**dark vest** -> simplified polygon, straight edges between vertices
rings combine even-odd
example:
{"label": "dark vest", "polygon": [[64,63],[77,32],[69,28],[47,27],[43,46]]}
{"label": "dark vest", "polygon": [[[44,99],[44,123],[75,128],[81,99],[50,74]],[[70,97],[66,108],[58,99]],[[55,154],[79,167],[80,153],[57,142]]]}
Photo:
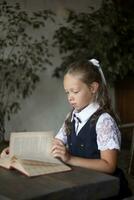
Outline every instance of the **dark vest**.
{"label": "dark vest", "polygon": [[[72,129],[71,133],[67,136],[68,144],[68,149],[69,151],[72,155],[81,157],[86,158],[90,158],[95,159],[100,158],[100,152],[98,149],[97,142],[96,127],[96,123],[99,117],[104,111],[100,110],[99,110],[93,114],[82,128],[79,132],[78,135],[76,135],[75,130],[75,125],[73,120],[72,125]],[[92,120],[94,119],[94,115],[96,115],[96,120]]]}

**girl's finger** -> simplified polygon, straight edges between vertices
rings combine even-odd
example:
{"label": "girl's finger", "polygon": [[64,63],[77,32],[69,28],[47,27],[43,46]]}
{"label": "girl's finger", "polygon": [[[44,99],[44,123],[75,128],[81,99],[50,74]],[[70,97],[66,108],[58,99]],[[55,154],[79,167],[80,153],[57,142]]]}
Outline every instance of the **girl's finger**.
{"label": "girl's finger", "polygon": [[55,138],[53,141],[53,144],[57,144],[63,146],[64,145],[62,141],[58,139]]}
{"label": "girl's finger", "polygon": [[56,151],[61,152],[65,152],[65,148],[59,146],[55,146],[53,147],[52,147],[51,151],[52,153]]}

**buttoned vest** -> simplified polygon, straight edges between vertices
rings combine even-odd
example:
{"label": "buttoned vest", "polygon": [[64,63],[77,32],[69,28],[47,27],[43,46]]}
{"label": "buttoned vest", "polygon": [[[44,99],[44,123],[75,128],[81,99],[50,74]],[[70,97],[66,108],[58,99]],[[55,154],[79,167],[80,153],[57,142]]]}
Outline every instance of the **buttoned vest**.
{"label": "buttoned vest", "polygon": [[[75,130],[75,124],[73,120],[72,125],[72,129],[70,134],[68,136],[67,134],[68,148],[69,152],[74,156],[76,156],[86,158],[90,158],[95,159],[100,158],[100,152],[98,149],[97,142],[96,127],[96,123],[99,117],[104,111],[103,110],[99,110],[93,114],[86,123],[81,129],[78,134],[79,135],[76,135]],[[95,121],[94,119],[95,116]]]}

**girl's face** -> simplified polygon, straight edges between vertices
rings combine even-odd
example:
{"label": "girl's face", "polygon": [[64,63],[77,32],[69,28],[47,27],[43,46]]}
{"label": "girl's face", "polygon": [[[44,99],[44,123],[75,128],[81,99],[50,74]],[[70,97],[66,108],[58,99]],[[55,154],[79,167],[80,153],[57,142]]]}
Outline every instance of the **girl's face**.
{"label": "girl's face", "polygon": [[86,84],[79,79],[78,75],[75,76],[70,74],[66,74],[64,77],[64,88],[68,98],[68,100],[71,106],[77,110],[77,111],[81,111],[81,110],[92,102],[93,102],[94,94],[93,88],[92,87],[92,83],[91,86],[87,86],[87,84]]}

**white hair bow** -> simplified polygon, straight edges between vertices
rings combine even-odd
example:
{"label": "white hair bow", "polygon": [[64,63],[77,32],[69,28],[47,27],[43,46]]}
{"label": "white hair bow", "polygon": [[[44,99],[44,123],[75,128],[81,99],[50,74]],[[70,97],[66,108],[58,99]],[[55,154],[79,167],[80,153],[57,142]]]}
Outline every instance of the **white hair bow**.
{"label": "white hair bow", "polygon": [[93,59],[88,60],[94,65],[97,66],[101,75],[103,81],[106,86],[106,80],[103,72],[98,60],[93,58]]}

